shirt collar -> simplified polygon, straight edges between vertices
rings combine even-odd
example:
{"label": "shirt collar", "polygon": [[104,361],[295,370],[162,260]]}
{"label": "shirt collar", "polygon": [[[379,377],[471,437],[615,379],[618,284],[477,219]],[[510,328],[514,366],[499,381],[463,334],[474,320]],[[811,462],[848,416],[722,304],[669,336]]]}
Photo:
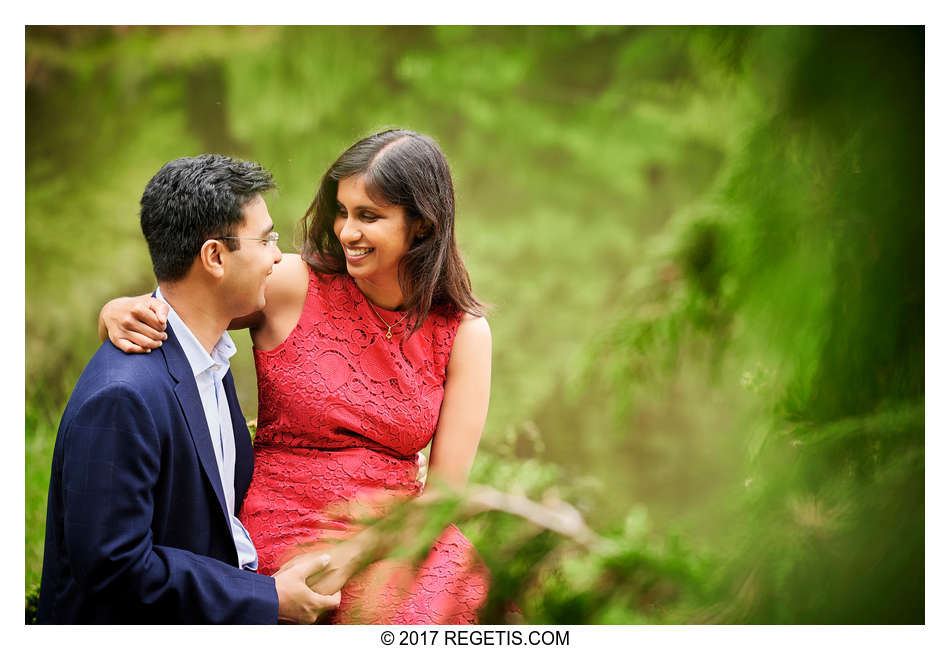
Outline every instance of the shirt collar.
{"label": "shirt collar", "polygon": [[220,371],[214,374],[224,375],[229,367],[229,360],[236,352],[236,347],[229,334],[225,331],[214,346],[210,356],[192,332],[163,296],[159,287],[155,293],[156,297],[170,307],[167,318],[174,331],[183,350],[195,377],[197,377],[217,365]]}

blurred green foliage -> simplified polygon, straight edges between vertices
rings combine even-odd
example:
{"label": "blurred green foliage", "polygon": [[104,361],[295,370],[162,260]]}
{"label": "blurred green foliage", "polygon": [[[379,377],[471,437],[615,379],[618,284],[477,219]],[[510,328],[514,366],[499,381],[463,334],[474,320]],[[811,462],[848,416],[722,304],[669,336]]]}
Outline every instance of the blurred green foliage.
{"label": "blurred green foliage", "polygon": [[[110,296],[146,292],[153,282],[137,222],[137,202],[146,181],[168,159],[210,150],[257,160],[272,170],[282,189],[267,202],[279,229],[291,232],[328,164],[354,139],[385,126],[403,126],[434,135],[452,163],[458,202],[458,236],[478,294],[495,305],[492,407],[471,480],[543,500],[555,494],[579,507],[608,545],[593,551],[499,513],[481,515],[463,526],[492,568],[495,586],[484,620],[504,621],[513,600],[531,623],[923,623],[924,590],[923,29],[914,27],[754,28],[501,27],[481,28],[27,28],[27,253],[26,584],[38,582],[52,439],[69,390],[96,345],[95,314]],[[233,368],[246,415],[253,418],[256,404],[249,340],[243,334]]]}

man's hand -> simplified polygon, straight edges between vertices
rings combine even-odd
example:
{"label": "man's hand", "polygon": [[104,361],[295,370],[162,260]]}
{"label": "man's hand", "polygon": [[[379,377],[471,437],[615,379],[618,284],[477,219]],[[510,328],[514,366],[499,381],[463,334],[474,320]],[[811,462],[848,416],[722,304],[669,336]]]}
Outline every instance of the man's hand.
{"label": "man's hand", "polygon": [[107,336],[115,346],[125,353],[137,353],[148,352],[160,346],[167,337],[164,331],[166,326],[169,305],[149,295],[144,295],[130,298],[118,298],[109,302],[102,308],[99,318],[99,337],[104,341]]}
{"label": "man's hand", "polygon": [[312,624],[324,613],[338,607],[340,603],[340,594],[339,590],[329,596],[317,593],[307,586],[307,580],[311,575],[319,572],[326,568],[330,561],[330,555],[311,553],[298,556],[282,566],[274,575],[279,602],[278,622]]}

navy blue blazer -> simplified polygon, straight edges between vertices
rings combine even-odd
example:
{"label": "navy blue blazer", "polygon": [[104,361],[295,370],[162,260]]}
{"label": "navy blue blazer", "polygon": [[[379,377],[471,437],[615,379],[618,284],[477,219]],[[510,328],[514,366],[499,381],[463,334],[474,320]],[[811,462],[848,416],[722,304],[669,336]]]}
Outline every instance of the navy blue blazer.
{"label": "navy blue blazer", "polygon": [[[101,346],[82,373],[62,417],[54,449],[48,501],[44,558],[37,623],[277,623],[278,599],[273,578],[239,568],[211,440],[193,372],[170,325],[163,346],[150,354],[124,354],[108,341]],[[230,371],[223,381],[230,408],[236,451],[235,482],[236,510],[240,509],[253,473],[253,453],[250,436],[237,400]]]}

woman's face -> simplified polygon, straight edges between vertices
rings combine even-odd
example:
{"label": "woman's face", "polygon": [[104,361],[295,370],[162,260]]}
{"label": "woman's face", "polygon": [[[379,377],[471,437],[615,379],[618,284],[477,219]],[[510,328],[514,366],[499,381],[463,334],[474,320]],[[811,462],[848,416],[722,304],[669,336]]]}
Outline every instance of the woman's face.
{"label": "woman's face", "polygon": [[373,201],[366,193],[363,174],[343,178],[338,184],[337,199],[337,213],[334,223],[334,232],[343,247],[348,273],[356,279],[378,282],[398,282],[399,263],[411,245],[415,228],[409,228],[404,207],[381,205]]}

